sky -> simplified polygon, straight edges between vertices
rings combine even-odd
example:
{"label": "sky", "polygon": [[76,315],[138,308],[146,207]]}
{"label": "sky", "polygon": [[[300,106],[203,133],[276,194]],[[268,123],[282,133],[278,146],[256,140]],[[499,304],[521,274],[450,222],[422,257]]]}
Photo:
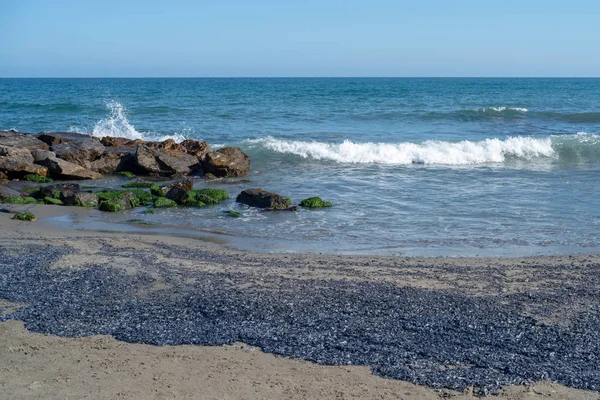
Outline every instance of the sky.
{"label": "sky", "polygon": [[590,0],[477,0],[362,0],[245,1],[157,0],[0,0],[0,77],[310,77],[314,76],[391,77],[489,77],[538,76],[577,77],[600,76],[600,0]]}

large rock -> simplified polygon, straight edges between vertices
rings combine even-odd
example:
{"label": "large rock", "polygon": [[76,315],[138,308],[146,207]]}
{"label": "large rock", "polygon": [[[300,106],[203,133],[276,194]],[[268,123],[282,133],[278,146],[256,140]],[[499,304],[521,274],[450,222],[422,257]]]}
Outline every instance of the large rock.
{"label": "large rock", "polygon": [[49,146],[45,143],[41,141],[33,135],[21,133],[16,131],[0,131],[0,145],[27,149],[30,150],[36,149],[41,149],[48,150]]}
{"label": "large rock", "polygon": [[188,203],[190,199],[189,192],[180,187],[174,186],[166,193],[165,197],[174,201],[178,204],[180,205],[184,205]]}
{"label": "large rock", "polygon": [[104,147],[95,137],[90,139],[64,142],[52,146],[52,150],[56,155],[56,157],[89,169],[91,162],[104,153]]}
{"label": "large rock", "polygon": [[30,150],[35,162],[38,162],[44,160],[48,158],[52,158],[57,157],[55,153],[51,151],[39,149]]}
{"label": "large rock", "polygon": [[73,196],[75,194],[80,192],[80,185],[71,183],[65,184],[54,184],[41,187],[38,191],[36,197],[41,198],[49,197],[54,198],[65,198]]}
{"label": "large rock", "polygon": [[192,178],[184,178],[168,184],[161,187],[161,190],[165,193],[167,193],[171,188],[176,187],[181,188],[187,192],[192,191],[194,182]]}
{"label": "large rock", "polygon": [[17,191],[10,188],[4,186],[0,186],[0,201],[5,201],[9,199],[9,198],[16,197],[21,195],[21,193]]}
{"label": "large rock", "polygon": [[135,155],[132,153],[133,149],[125,147],[107,147],[102,155],[95,161],[91,162],[90,167],[91,170],[104,174],[113,174],[119,171],[127,171],[136,170]]}
{"label": "large rock", "polygon": [[180,145],[185,148],[188,154],[196,156],[200,161],[204,161],[206,155],[211,151],[210,147],[207,143],[202,141],[188,140],[184,140]]}
{"label": "large rock", "polygon": [[261,208],[284,210],[290,207],[290,199],[275,193],[266,191],[262,189],[248,189],[243,191],[237,196],[236,201],[237,202],[254,207]]}
{"label": "large rock", "polygon": [[84,141],[92,139],[99,140],[94,137],[90,135],[71,132],[45,132],[36,136],[37,138],[49,146],[54,146],[63,143],[71,142],[76,141]]}
{"label": "large rock", "polygon": [[197,158],[184,152],[177,151],[173,148],[165,149],[157,147],[153,147],[147,144],[138,144],[135,155],[135,162],[138,172],[144,174],[166,176],[184,176],[199,168],[199,162]]}
{"label": "large rock", "polygon": [[41,176],[45,176],[49,173],[46,167],[34,164],[34,158],[29,150],[25,148],[21,148],[5,146],[0,145],[0,171],[2,175],[12,179],[19,178],[29,174],[36,174]]}
{"label": "large rock", "polygon": [[116,137],[107,137],[102,137],[101,142],[105,147],[124,147],[133,148],[144,141],[139,139],[132,140],[124,138]]}
{"label": "large rock", "polygon": [[210,152],[206,154],[203,164],[204,173],[210,173],[217,177],[236,177],[246,175],[250,170],[250,158],[238,148],[227,147],[214,152]]}
{"label": "large rock", "polygon": [[62,194],[61,199],[65,205],[84,206],[88,207],[97,206],[99,200],[97,195],[93,193],[81,192],[75,193],[69,193],[68,195]]}
{"label": "large rock", "polygon": [[90,170],[80,166],[58,158],[49,158],[38,163],[47,168],[51,176],[60,179],[98,179],[102,178],[102,174]]}

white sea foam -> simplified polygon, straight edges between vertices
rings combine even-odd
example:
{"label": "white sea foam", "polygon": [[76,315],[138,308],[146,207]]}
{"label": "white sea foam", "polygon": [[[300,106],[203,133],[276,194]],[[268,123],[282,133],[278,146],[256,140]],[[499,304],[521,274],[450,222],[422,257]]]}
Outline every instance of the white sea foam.
{"label": "white sea foam", "polygon": [[[132,124],[128,121],[126,108],[119,101],[111,100],[105,104],[109,112],[108,116],[96,122],[92,130],[91,135],[102,138],[106,136],[115,137],[121,137],[134,140],[137,139],[157,141],[162,141],[168,139],[172,139],[179,143],[187,138],[181,133],[177,133],[166,135],[138,132]],[[81,132],[81,129],[74,128],[73,130]]]}
{"label": "white sea foam", "polygon": [[556,158],[557,154],[553,148],[551,138],[510,137],[503,140],[497,139],[488,139],[481,141],[467,141],[453,142],[432,140],[421,143],[356,143],[346,140],[342,143],[331,143],[283,140],[270,137],[248,141],[260,145],[270,150],[282,153],[295,154],[302,157],[323,160],[330,160],[343,163],[366,163],[402,165],[411,164],[467,165],[504,162],[507,157],[517,157],[530,160],[541,157]]}
{"label": "white sea foam", "polygon": [[481,108],[476,110],[476,111],[485,112],[495,112],[499,113],[507,111],[521,112],[524,113],[528,112],[528,108],[512,107],[488,107],[486,108]]}

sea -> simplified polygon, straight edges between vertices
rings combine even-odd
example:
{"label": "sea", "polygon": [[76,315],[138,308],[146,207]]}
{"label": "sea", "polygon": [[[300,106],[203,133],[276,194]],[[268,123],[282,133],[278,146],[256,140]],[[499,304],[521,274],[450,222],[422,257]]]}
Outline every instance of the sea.
{"label": "sea", "polygon": [[[23,132],[72,131],[94,135],[161,140],[168,138],[205,140],[215,149],[226,146],[241,147],[252,159],[252,171],[247,177],[212,181],[197,180],[196,186],[227,189],[232,199],[224,204],[202,209],[162,209],[151,215],[142,214],[140,209],[118,215],[96,212],[89,219],[68,221],[73,227],[188,236],[211,240],[240,249],[263,252],[427,256],[522,256],[544,254],[596,253],[600,251],[600,79],[402,78],[208,78],[148,79],[0,79],[0,129],[16,129]],[[259,187],[291,198],[294,204],[316,195],[334,204],[332,208],[294,212],[265,212],[235,203],[235,196],[243,189]],[[117,177],[93,184],[115,187],[122,183]],[[223,214],[226,209],[240,211],[240,219]],[[140,226],[126,222],[138,218],[151,225]]]}

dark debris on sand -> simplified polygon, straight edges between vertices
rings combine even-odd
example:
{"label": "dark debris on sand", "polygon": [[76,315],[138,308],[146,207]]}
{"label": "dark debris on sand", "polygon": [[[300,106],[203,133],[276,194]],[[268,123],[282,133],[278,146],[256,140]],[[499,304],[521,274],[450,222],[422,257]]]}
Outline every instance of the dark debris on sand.
{"label": "dark debris on sand", "polygon": [[[72,250],[45,245],[32,245],[20,250],[0,247],[0,298],[28,305],[0,318],[23,320],[29,330],[62,336],[111,335],[122,341],[158,345],[172,344],[221,345],[241,341],[269,352],[329,365],[368,365],[377,374],[433,387],[463,390],[474,385],[481,394],[493,393],[505,385],[550,380],[575,388],[600,391],[600,312],[597,307],[584,308],[563,317],[569,324],[544,323],[523,312],[531,302],[543,312],[544,304],[568,304],[575,297],[582,300],[599,299],[598,265],[587,265],[589,276],[579,286],[537,294],[543,298],[533,299],[527,294],[496,296],[471,296],[448,290],[429,290],[363,281],[337,280],[311,280],[269,276],[254,277],[246,273],[226,273],[199,271],[157,263],[152,255],[135,249],[126,250],[129,256],[142,261],[147,270],[132,274],[119,269],[96,265],[73,269],[47,267]],[[235,256],[157,245],[156,251],[205,261],[236,262]],[[268,289],[247,284],[250,279],[268,284]],[[165,285],[163,290],[152,290],[158,281]]]}

